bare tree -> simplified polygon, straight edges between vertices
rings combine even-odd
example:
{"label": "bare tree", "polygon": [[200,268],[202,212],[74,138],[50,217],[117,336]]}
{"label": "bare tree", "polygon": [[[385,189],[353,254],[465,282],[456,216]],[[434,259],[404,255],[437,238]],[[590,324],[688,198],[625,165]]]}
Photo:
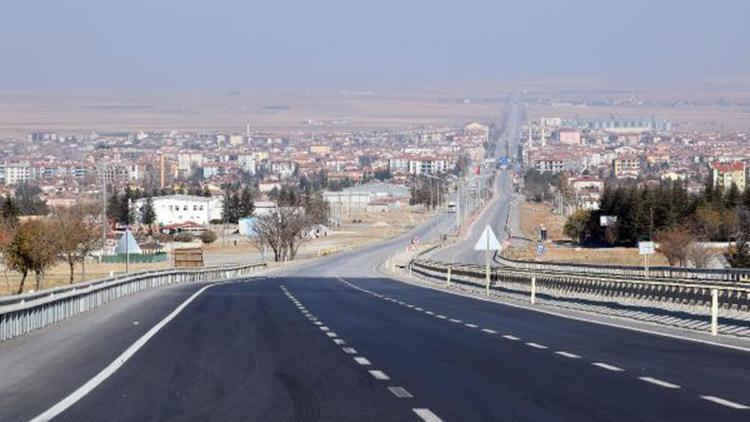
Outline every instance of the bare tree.
{"label": "bare tree", "polygon": [[694,237],[686,227],[682,226],[676,226],[660,231],[655,237],[656,242],[658,242],[657,251],[665,256],[671,266],[679,265],[684,266],[686,261],[688,246],[694,242]]}
{"label": "bare tree", "polygon": [[712,254],[709,248],[697,242],[693,241],[687,246],[686,255],[687,260],[692,263],[693,266],[697,268],[704,268],[708,267]]}
{"label": "bare tree", "polygon": [[256,236],[256,243],[259,248],[267,246],[274,252],[274,261],[294,260],[300,246],[305,239],[305,234],[313,224],[300,207],[281,207],[269,213],[256,218],[254,225]]}
{"label": "bare tree", "polygon": [[55,209],[52,220],[58,233],[60,250],[66,262],[69,266],[69,283],[74,283],[74,269],[76,264],[80,262],[81,266],[82,279],[85,279],[85,258],[100,246],[100,228],[96,221],[97,209],[93,204],[79,204],[71,207]]}

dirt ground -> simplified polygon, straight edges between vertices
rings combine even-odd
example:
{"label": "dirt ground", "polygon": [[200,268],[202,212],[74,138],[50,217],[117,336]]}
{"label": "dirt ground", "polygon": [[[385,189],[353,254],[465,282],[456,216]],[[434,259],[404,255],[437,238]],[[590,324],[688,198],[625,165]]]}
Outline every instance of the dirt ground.
{"label": "dirt ground", "polygon": [[[305,241],[299,249],[298,259],[308,259],[324,256],[359,247],[396,236],[427,220],[430,214],[420,208],[403,207],[385,212],[364,213],[345,218],[341,227],[324,237]],[[204,260],[207,265],[231,264],[256,261],[262,257],[256,245],[240,235],[230,235],[204,247]],[[115,264],[86,262],[86,281],[110,276],[110,272],[116,273],[125,273],[125,264]],[[50,269],[44,278],[43,289],[69,284],[69,267],[62,263]],[[20,277],[17,273],[0,269],[0,296],[16,292],[20,282]],[[153,269],[171,268],[172,264],[171,259],[165,262],[149,264],[130,264],[130,272]],[[34,290],[34,278],[32,274],[27,277],[25,291]],[[80,265],[77,265],[74,276],[75,282],[81,282]],[[353,219],[359,221],[354,224]]]}
{"label": "dirt ground", "polygon": [[[572,244],[570,239],[563,235],[564,217],[553,214],[551,204],[545,203],[524,202],[521,206],[521,226],[525,236],[535,241],[527,249],[512,249],[505,255],[518,259],[541,261],[546,261],[640,266],[644,265],[643,256],[639,255],[637,248],[582,248]],[[549,241],[545,242],[546,252],[541,257],[536,254],[536,242],[539,238],[539,226],[545,226],[548,231]],[[649,256],[649,265],[668,265],[666,259],[658,254]]]}

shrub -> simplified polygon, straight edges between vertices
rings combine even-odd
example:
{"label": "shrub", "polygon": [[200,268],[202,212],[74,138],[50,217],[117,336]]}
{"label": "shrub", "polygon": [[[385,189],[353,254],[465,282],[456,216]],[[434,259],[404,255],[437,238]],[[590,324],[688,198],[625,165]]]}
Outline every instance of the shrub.
{"label": "shrub", "polygon": [[189,242],[194,241],[195,237],[192,233],[188,232],[180,232],[174,235],[174,240],[177,242]]}
{"label": "shrub", "polygon": [[207,230],[203,232],[197,237],[205,244],[209,244],[212,243],[216,241],[218,237],[216,233],[211,230]]}

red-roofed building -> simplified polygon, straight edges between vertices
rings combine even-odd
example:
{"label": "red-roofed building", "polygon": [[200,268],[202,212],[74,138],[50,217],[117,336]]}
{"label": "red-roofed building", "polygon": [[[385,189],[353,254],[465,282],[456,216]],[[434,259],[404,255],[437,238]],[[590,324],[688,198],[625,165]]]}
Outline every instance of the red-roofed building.
{"label": "red-roofed building", "polygon": [[744,190],[746,185],[746,177],[745,162],[730,162],[726,163],[722,162],[714,162],[711,167],[711,173],[713,185],[715,187],[720,187],[726,190],[730,188],[732,184],[735,184],[740,191]]}

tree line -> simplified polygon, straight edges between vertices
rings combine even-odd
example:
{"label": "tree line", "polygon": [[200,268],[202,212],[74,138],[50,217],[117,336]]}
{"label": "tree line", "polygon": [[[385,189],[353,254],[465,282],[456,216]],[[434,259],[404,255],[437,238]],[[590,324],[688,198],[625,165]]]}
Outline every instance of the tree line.
{"label": "tree line", "polygon": [[35,290],[42,289],[45,274],[48,269],[57,263],[64,262],[69,266],[69,282],[73,283],[75,266],[80,263],[82,276],[85,279],[85,258],[101,246],[101,223],[98,219],[97,207],[92,204],[78,204],[72,207],[52,209],[49,216],[32,218],[21,221],[16,217],[0,217],[0,251],[6,268],[20,273],[21,279],[17,293],[23,293],[28,275],[32,273],[35,277]]}
{"label": "tree line", "polygon": [[[599,209],[595,211],[579,210],[567,219],[564,230],[566,234],[583,244],[633,246],[639,241],[654,240],[667,245],[672,244],[685,246],[674,254],[662,248],[671,264],[685,263],[686,249],[690,243],[684,240],[689,238],[695,241],[706,241],[737,242],[730,251],[729,257],[733,266],[750,266],[750,255],[747,244],[750,239],[750,187],[741,192],[734,184],[727,190],[716,187],[709,181],[701,193],[689,193],[682,181],[665,181],[654,187],[646,185],[606,184],[601,196]],[[600,219],[607,216],[612,224],[602,225]]]}

